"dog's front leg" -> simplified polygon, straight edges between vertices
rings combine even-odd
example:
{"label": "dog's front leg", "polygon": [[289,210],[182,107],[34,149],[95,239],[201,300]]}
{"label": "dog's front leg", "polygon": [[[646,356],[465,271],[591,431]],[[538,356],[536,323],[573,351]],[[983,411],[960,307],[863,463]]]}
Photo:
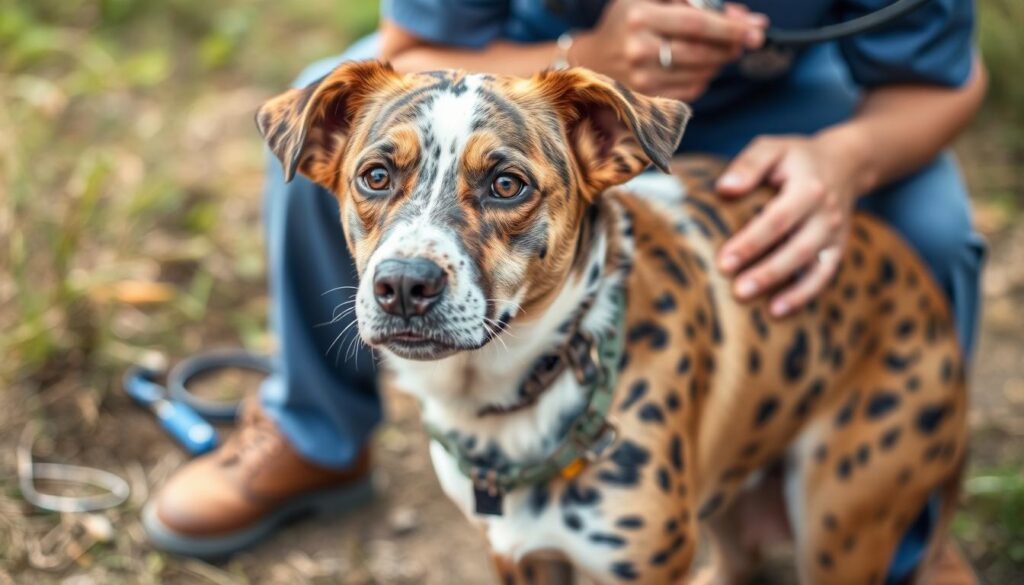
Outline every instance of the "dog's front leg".
{"label": "dog's front leg", "polygon": [[528,557],[519,562],[514,562],[503,556],[493,555],[493,559],[501,585],[574,585],[574,572],[570,563],[562,559],[539,555]]}

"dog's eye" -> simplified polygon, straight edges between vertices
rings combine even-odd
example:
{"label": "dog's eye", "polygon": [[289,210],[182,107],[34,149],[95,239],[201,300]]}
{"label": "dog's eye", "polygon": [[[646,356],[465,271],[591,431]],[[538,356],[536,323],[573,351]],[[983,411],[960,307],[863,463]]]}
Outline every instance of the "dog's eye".
{"label": "dog's eye", "polygon": [[517,196],[524,190],[525,184],[523,180],[514,174],[504,173],[497,176],[493,181],[491,187],[491,192],[495,197],[503,199],[509,199]]}
{"label": "dog's eye", "polygon": [[365,187],[372,191],[386,191],[390,186],[391,181],[389,172],[384,166],[373,166],[361,175],[361,179]]}

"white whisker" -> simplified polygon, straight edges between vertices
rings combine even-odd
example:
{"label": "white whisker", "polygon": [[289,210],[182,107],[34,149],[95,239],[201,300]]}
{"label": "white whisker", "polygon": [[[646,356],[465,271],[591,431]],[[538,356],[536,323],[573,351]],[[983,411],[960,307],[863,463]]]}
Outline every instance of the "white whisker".
{"label": "white whisker", "polygon": [[325,357],[329,355],[331,351],[334,346],[339,340],[352,326],[357,324],[358,320],[354,320],[346,326],[334,339],[328,348],[325,353]]}
{"label": "white whisker", "polygon": [[344,319],[344,317],[350,314],[356,310],[355,306],[348,308],[340,314],[336,314],[331,320],[321,323],[314,325],[315,328],[317,328],[334,324]]}
{"label": "white whisker", "polygon": [[359,290],[357,286],[344,285],[342,286],[335,287],[321,293],[321,296],[324,296],[333,292],[346,289]]}

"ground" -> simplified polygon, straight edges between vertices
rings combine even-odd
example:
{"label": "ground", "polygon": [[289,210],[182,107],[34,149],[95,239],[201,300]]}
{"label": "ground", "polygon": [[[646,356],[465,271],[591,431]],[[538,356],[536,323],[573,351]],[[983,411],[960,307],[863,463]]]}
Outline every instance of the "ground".
{"label": "ground", "polygon": [[[388,421],[375,436],[379,498],[364,510],[345,518],[304,522],[225,564],[214,565],[158,554],[147,547],[136,515],[148,494],[185,459],[149,416],[119,392],[119,375],[128,364],[144,358],[172,362],[203,348],[238,345],[269,351],[260,218],[262,150],[251,118],[256,107],[312,60],[335,52],[373,25],[373,5],[322,0],[226,0],[215,5],[203,0],[65,2],[65,0],[0,3],[0,237],[6,254],[0,256],[0,443],[0,583],[130,584],[163,583],[488,583],[489,569],[480,538],[441,494],[430,469],[413,403],[388,394]],[[1024,582],[1024,289],[1024,220],[1024,150],[1020,130],[1023,93],[1015,69],[1023,44],[1012,27],[1024,14],[1012,0],[985,0],[981,36],[993,75],[993,97],[980,120],[957,146],[974,195],[978,226],[992,244],[985,284],[985,318],[973,372],[972,463],[956,531],[975,564],[993,585]],[[111,539],[89,547],[59,542],[67,534],[78,536],[83,518],[34,511],[19,497],[14,450],[29,422],[41,429],[34,455],[41,460],[98,466],[126,477],[133,487],[131,499],[120,508],[83,519],[100,538],[108,521]],[[240,376],[212,386],[224,394],[254,392],[256,380]],[[773,582],[789,583],[782,569]]]}

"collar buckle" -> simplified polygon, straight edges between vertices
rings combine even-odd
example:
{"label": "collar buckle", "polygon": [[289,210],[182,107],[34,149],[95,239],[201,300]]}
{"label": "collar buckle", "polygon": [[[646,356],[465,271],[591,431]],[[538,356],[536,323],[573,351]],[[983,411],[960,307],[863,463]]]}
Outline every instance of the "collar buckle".
{"label": "collar buckle", "polygon": [[576,331],[572,335],[564,347],[564,358],[572,370],[578,383],[587,386],[595,385],[599,383],[602,374],[600,350],[592,334]]}
{"label": "collar buckle", "polygon": [[601,460],[607,456],[619,442],[619,433],[615,424],[610,421],[606,420],[601,429],[596,436],[585,449],[582,457],[589,463],[594,463]]}

